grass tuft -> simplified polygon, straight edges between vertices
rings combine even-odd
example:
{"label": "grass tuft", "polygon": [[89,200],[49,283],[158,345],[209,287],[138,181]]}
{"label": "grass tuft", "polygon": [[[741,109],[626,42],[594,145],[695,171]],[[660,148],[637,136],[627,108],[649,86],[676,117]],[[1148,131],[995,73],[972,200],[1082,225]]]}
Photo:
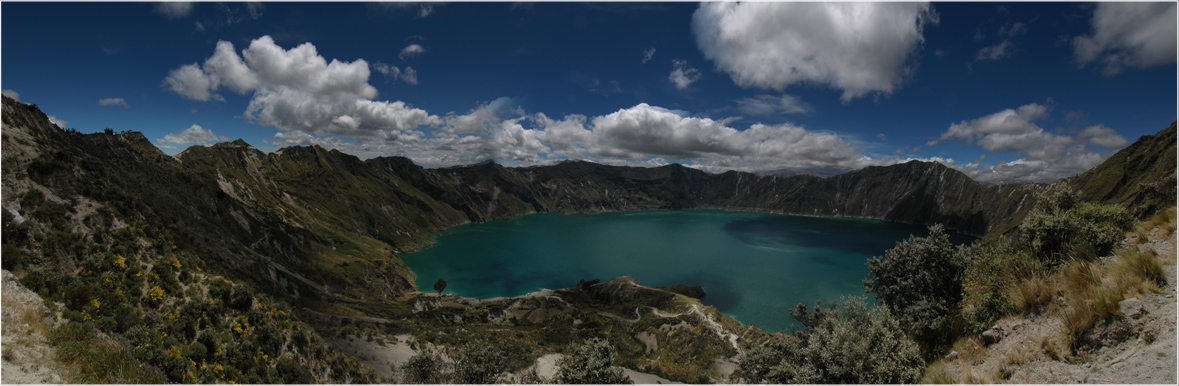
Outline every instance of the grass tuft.
{"label": "grass tuft", "polygon": [[1017,285],[1012,288],[1010,296],[1017,309],[1025,313],[1042,310],[1060,291],[1051,279],[1043,275],[1033,275],[1033,276],[1019,281]]}
{"label": "grass tuft", "polygon": [[1111,273],[1119,289],[1124,292],[1128,291],[1135,292],[1152,292],[1166,286],[1166,275],[1160,258],[1154,250],[1141,248],[1133,246],[1120,251],[1118,260],[1111,268]]}

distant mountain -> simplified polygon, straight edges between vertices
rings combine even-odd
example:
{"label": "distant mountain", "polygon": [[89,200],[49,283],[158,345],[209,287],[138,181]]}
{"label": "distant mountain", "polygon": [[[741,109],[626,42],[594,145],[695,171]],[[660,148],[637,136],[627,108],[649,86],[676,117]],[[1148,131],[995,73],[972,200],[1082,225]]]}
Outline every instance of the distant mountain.
{"label": "distant mountain", "polygon": [[[104,206],[141,213],[147,225],[172,230],[184,244],[203,253],[218,264],[284,296],[314,296],[333,303],[360,303],[392,300],[414,289],[413,275],[397,255],[431,245],[436,231],[467,222],[479,222],[536,212],[592,212],[664,208],[712,208],[807,215],[861,217],[920,224],[941,223],[961,232],[982,236],[1012,229],[1031,208],[1041,184],[982,185],[960,172],[938,163],[914,161],[890,166],[870,167],[822,178],[812,175],[779,177],[732,171],[715,175],[676,164],[653,168],[610,166],[575,160],[546,166],[506,167],[494,162],[442,168],[424,168],[403,157],[380,157],[367,160],[318,146],[286,148],[265,154],[240,140],[208,146],[194,146],[173,157],[161,153],[140,132],[69,134],[52,125],[37,108],[4,98],[4,206],[11,209],[13,197],[35,185],[44,186],[60,198],[82,197]],[[1175,125],[1165,131],[1144,138],[1090,172],[1069,180],[1087,196],[1145,206],[1157,201],[1146,193],[1167,187],[1148,184],[1170,175],[1170,195],[1174,196]]]}
{"label": "distant mountain", "polygon": [[758,175],[781,177],[791,177],[801,175],[809,175],[821,177],[828,177],[834,175],[845,173],[852,169],[834,168],[782,168],[784,169],[767,170],[754,173]]}

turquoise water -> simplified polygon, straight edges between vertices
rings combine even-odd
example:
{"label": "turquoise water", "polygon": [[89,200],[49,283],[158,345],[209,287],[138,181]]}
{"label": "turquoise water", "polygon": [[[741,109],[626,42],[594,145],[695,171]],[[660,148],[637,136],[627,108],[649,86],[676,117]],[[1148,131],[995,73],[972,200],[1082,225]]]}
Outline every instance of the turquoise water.
{"label": "turquoise water", "polygon": [[[572,287],[581,279],[608,279],[627,275],[651,286],[701,285],[708,294],[702,301],[746,324],[753,324],[768,331],[790,331],[795,325],[788,312],[799,302],[838,300],[841,295],[865,295],[862,281],[869,275],[865,262],[912,235],[927,236],[927,229],[921,226],[848,218],[825,218],[695,209],[691,210],[653,210],[591,214],[565,214],[543,213],[451,228],[438,237],[436,246],[402,256],[417,278],[417,286],[429,292],[439,277],[448,281],[446,292],[471,297],[517,296],[543,288],[554,289]],[[969,236],[953,235],[952,240],[961,244],[975,239]]]}

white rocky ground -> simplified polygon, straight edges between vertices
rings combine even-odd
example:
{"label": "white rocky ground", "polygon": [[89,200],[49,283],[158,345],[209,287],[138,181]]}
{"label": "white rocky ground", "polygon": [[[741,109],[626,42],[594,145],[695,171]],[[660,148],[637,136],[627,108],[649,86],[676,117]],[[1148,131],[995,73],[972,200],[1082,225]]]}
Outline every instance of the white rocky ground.
{"label": "white rocky ground", "polygon": [[[1122,335],[1122,339],[1111,339],[1106,346],[1070,360],[1065,357],[1065,328],[1060,319],[1050,313],[1000,320],[993,329],[1001,339],[988,347],[978,340],[961,352],[951,353],[945,366],[946,373],[959,382],[1012,383],[1099,383],[1176,384],[1176,267],[1173,263],[1164,266],[1167,276],[1167,284],[1160,293],[1143,294],[1123,300],[1120,306],[1125,319],[1105,331],[1108,336]],[[1176,236],[1174,232],[1168,235],[1156,229],[1144,246],[1153,249],[1161,256],[1175,256]]]}
{"label": "white rocky ground", "polygon": [[47,307],[39,296],[18,283],[16,277],[5,269],[3,274],[2,305],[2,349],[2,373],[0,373],[0,383],[9,384],[26,384],[63,383],[64,379],[53,358],[53,350],[47,342],[46,335],[53,325],[53,320]]}

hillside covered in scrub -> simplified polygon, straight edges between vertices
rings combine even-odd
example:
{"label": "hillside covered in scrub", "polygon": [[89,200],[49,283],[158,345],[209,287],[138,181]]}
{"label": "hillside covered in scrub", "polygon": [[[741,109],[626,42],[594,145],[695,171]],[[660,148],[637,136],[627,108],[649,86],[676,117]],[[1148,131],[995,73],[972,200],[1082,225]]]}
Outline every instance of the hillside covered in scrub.
{"label": "hillside covered in scrub", "polygon": [[[138,132],[84,134],[58,129],[37,107],[3,98],[3,268],[44,299],[53,322],[45,330],[61,362],[73,370],[71,381],[310,383],[315,382],[438,382],[619,381],[618,372],[595,372],[612,364],[643,376],[697,383],[731,380],[785,382],[905,382],[919,379],[925,364],[948,350],[957,339],[979,333],[1006,314],[1045,311],[1044,304],[1028,305],[1005,289],[1070,267],[1070,261],[1112,254],[1134,221],[1156,215],[1175,202],[1175,125],[1143,138],[1093,170],[1050,187],[1032,184],[983,185],[942,164],[918,162],[867,168],[824,178],[802,175],[782,178],[738,172],[711,174],[677,165],[654,168],[618,167],[570,160],[556,165],[508,168],[494,163],[426,169],[403,157],[364,159],[318,147],[290,147],[266,154],[241,141],[192,147],[173,157],[163,154]],[[768,334],[702,305],[690,287],[650,288],[631,278],[570,283],[568,288],[503,299],[473,299],[419,292],[400,254],[430,245],[436,232],[455,225],[537,212],[593,212],[657,208],[710,208],[826,216],[849,216],[943,226],[987,238],[988,245],[950,251],[934,237],[910,240],[881,257],[869,288],[890,307],[871,310],[853,300],[839,306],[801,307],[796,316],[809,331],[793,335]],[[878,378],[859,370],[816,366],[826,354],[800,336],[837,346],[868,323],[877,342],[906,357]],[[924,284],[890,280],[909,274],[889,268],[890,256],[928,258],[946,269],[927,275],[944,282],[946,293],[890,297],[890,291]],[[1078,335],[1114,315],[1098,314],[1078,327]],[[561,354],[559,372],[539,364]]]}

